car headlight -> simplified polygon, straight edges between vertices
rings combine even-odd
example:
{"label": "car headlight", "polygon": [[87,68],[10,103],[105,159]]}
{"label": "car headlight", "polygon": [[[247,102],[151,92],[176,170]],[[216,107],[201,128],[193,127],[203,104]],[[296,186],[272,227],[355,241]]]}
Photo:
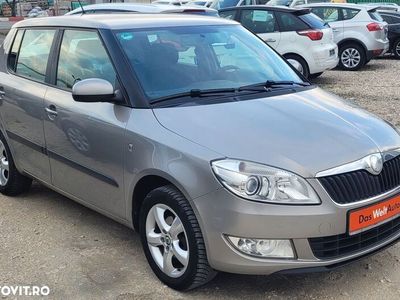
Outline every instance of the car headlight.
{"label": "car headlight", "polygon": [[319,204],[320,200],[316,193],[307,181],[301,177],[297,175],[287,171],[272,167],[251,162],[229,159],[225,159],[211,162],[213,171],[218,179],[228,190],[241,197],[251,200],[263,202],[283,204]]}

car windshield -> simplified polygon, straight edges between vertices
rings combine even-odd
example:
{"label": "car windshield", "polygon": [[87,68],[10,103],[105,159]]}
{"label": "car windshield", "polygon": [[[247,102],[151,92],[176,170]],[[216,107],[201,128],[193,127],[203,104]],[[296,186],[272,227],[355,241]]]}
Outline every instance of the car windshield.
{"label": "car windshield", "polygon": [[303,82],[291,67],[261,40],[239,25],[203,25],[205,26],[173,27],[150,29],[120,30],[115,33],[150,102],[158,98],[166,97],[195,90],[228,89],[235,89],[243,86],[270,81],[282,81]]}

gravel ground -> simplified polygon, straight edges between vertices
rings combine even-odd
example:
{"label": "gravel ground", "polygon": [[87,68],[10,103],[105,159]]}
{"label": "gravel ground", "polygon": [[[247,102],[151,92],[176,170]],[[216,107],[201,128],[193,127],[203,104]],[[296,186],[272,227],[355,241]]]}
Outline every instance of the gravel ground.
{"label": "gravel ground", "polygon": [[[220,274],[208,285],[188,293],[178,293],[162,285],[155,277],[148,266],[142,251],[138,234],[38,184],[34,184],[30,193],[16,198],[0,197],[0,285],[48,285],[51,289],[50,299],[146,299],[154,298],[175,299],[193,298],[198,299],[340,299],[400,299],[400,244],[373,256],[333,272],[317,274],[307,274],[292,276],[246,276],[227,274]],[[364,108],[400,126],[400,90],[398,81],[400,77],[400,61],[389,59],[379,59],[373,61],[360,72],[349,72],[333,71],[327,72],[315,81],[320,86],[355,102]]]}

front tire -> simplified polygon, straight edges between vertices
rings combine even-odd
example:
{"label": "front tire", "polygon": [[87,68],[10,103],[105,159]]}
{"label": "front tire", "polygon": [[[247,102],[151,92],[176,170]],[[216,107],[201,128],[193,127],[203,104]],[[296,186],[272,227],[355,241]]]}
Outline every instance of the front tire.
{"label": "front tire", "polygon": [[16,196],[29,190],[32,183],[32,179],[25,176],[19,173],[15,166],[13,158],[7,142],[2,133],[0,133],[0,193],[9,196]]}
{"label": "front tire", "polygon": [[344,45],[340,47],[339,54],[339,65],[340,69],[344,70],[353,71],[359,70],[361,68],[365,65],[367,61],[366,59],[366,55],[365,51],[361,45],[350,43]]}
{"label": "front tire", "polygon": [[140,222],[139,229],[143,248],[147,259],[152,269],[158,278],[164,283],[170,287],[177,290],[189,290],[202,285],[213,279],[216,273],[208,263],[204,241],[197,219],[191,207],[186,199],[175,187],[168,185],[156,189],[150,192],[146,197],[142,205],[140,213]]}
{"label": "front tire", "polygon": [[309,77],[310,79],[314,79],[320,77],[323,73],[324,72],[320,72],[318,73],[310,74]]}

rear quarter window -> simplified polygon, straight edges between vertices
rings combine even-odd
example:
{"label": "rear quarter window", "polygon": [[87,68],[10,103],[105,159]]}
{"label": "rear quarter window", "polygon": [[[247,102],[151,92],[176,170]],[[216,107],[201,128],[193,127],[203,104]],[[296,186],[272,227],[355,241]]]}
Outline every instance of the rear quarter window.
{"label": "rear quarter window", "polygon": [[343,20],[349,20],[355,17],[355,16],[361,11],[357,9],[353,9],[345,8],[347,9],[342,9]]}
{"label": "rear quarter window", "polygon": [[317,16],[311,13],[309,14],[300,15],[299,18],[313,29],[323,29],[331,27],[327,24],[327,23]]}
{"label": "rear quarter window", "polygon": [[379,13],[375,10],[371,11],[368,12],[368,13],[371,18],[372,19],[379,22],[383,22],[383,19]]}
{"label": "rear quarter window", "polygon": [[298,17],[290,13],[279,12],[275,12],[279,23],[280,29],[281,32],[296,31],[305,30],[310,28],[310,26],[308,25]]}

